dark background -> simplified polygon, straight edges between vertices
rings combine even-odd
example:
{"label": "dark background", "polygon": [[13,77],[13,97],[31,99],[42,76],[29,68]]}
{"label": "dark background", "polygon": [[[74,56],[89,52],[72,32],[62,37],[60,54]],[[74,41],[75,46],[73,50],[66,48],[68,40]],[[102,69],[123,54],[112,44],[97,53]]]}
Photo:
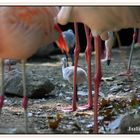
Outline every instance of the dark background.
{"label": "dark background", "polygon": [[[131,29],[123,29],[119,31],[118,32],[120,39],[122,47],[123,46],[130,46],[132,42],[133,30],[133,28],[129,28]],[[83,52],[85,50],[86,46],[86,38],[83,24],[82,23],[78,23],[78,29],[80,42],[81,52]],[[59,25],[63,32],[64,31],[70,29],[72,29],[74,32],[74,24],[72,23],[68,23],[68,24],[64,26],[63,24],[63,26]],[[117,48],[118,47],[118,43],[116,39],[115,39],[113,48]],[[104,46],[104,41],[102,41],[102,46]],[[93,44],[94,42],[92,38]]]}

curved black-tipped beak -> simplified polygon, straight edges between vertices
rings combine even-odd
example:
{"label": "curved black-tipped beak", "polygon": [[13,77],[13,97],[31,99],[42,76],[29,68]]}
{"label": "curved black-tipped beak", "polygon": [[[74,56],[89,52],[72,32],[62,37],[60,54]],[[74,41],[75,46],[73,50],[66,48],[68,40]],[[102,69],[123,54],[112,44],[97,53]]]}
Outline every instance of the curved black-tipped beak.
{"label": "curved black-tipped beak", "polygon": [[111,59],[108,59],[107,62],[108,67],[109,66],[111,62]]}

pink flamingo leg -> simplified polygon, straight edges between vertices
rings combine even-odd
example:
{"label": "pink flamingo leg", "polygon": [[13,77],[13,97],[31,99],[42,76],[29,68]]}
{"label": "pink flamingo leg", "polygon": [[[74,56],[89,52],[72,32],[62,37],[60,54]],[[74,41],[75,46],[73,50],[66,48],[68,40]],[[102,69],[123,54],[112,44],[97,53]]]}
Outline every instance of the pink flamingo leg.
{"label": "pink flamingo leg", "polygon": [[1,114],[2,109],[4,102],[4,96],[2,95],[0,95],[0,116]]}
{"label": "pink flamingo leg", "polygon": [[80,110],[85,110],[92,109],[93,108],[93,104],[92,91],[92,85],[91,70],[91,54],[92,48],[91,43],[92,35],[91,33],[89,38],[89,30],[87,26],[85,26],[85,29],[87,41],[87,45],[85,53],[86,57],[86,61],[88,66],[88,104],[83,106],[79,107]]}
{"label": "pink flamingo leg", "polygon": [[21,60],[22,66],[22,73],[23,87],[23,93],[22,106],[24,110],[24,114],[25,124],[25,133],[28,133],[28,114],[27,110],[28,104],[27,92],[26,85],[25,69],[25,63],[26,61],[25,60]]}
{"label": "pink flamingo leg", "polygon": [[78,32],[78,28],[77,23],[74,23],[74,26],[76,38],[76,43],[74,53],[74,77],[73,81],[74,79],[73,84],[73,90],[74,90],[72,102],[72,107],[70,107],[66,109],[62,110],[65,112],[69,112],[76,111],[77,107],[76,103],[77,97],[77,69],[78,61],[80,50],[79,39]]}
{"label": "pink flamingo leg", "polygon": [[96,65],[95,70],[96,72],[94,76],[94,88],[95,92],[94,97],[94,133],[98,133],[98,103],[99,89],[101,81],[102,74],[101,69],[101,61],[100,63],[101,57],[101,41],[99,36],[97,36],[97,38],[96,36],[94,40],[95,42],[95,51],[96,55],[95,60],[95,67]]}
{"label": "pink flamingo leg", "polygon": [[4,83],[3,85],[4,81],[4,64],[3,59],[0,58],[0,71],[1,81],[1,85],[0,98],[0,116],[1,114],[2,108],[4,104]]}

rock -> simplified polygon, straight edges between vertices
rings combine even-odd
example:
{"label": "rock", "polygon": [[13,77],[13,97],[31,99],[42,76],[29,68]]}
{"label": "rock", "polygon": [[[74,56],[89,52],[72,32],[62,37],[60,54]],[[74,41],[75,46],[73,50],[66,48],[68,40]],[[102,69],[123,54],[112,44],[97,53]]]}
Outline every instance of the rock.
{"label": "rock", "polygon": [[140,134],[140,117],[135,118],[135,115],[129,114],[125,116],[124,116],[120,124],[119,131],[119,133],[124,134]]}
{"label": "rock", "polygon": [[71,101],[72,98],[70,97],[66,97],[65,100],[67,101]]}
{"label": "rock", "polygon": [[[33,74],[32,71],[30,71],[26,70],[27,84],[26,82],[27,88],[27,96],[30,98],[41,98],[48,94],[54,89],[54,85],[49,81],[51,80],[49,80],[43,75],[41,75]],[[21,97],[23,96],[22,78],[22,74],[20,70],[16,69],[13,70],[7,73],[5,73],[4,78],[4,86],[5,94],[10,95],[15,95]]]}
{"label": "rock", "polygon": [[124,116],[122,115],[119,116],[113,121],[108,125],[108,127],[110,130],[114,130],[118,128],[119,127],[122,120]]}
{"label": "rock", "polygon": [[117,92],[121,90],[122,89],[122,85],[116,85],[110,88],[110,92]]}

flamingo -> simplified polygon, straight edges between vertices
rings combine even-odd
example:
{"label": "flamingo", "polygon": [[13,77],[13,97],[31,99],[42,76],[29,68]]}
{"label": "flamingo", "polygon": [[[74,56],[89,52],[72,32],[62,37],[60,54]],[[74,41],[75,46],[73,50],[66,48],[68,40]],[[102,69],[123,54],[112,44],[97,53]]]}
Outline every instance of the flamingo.
{"label": "flamingo", "polygon": [[[73,77],[74,71],[74,66],[67,66],[67,62],[66,58],[62,58],[61,60],[62,66],[62,71],[64,80],[66,80],[71,84],[73,84],[73,79],[74,75]],[[86,79],[87,81],[87,74],[85,70],[80,67],[77,67],[77,78],[78,76],[77,80],[77,84],[82,84]]]}
{"label": "flamingo", "polygon": [[[62,69],[63,79],[66,80],[71,84],[73,84],[74,76],[74,66],[67,66],[67,62],[66,58],[62,58],[61,61],[62,65]],[[77,85],[81,85],[82,84],[87,80],[87,74],[85,70],[80,67],[77,67]],[[76,89],[76,99],[78,101],[77,91]],[[64,109],[65,112],[67,112],[67,109]],[[77,90],[77,87],[76,85],[76,87]]]}
{"label": "flamingo", "polygon": [[[102,40],[107,40],[108,38],[108,32],[115,31],[117,31],[123,28],[129,28],[133,27],[138,28],[140,27],[140,18],[139,14],[140,12],[140,8],[138,7],[98,7],[92,6],[86,7],[66,6],[61,8],[56,18],[56,20],[59,24],[64,25],[68,23],[69,22],[79,22],[83,23],[89,27],[90,28],[95,41],[95,49],[96,55],[95,59],[96,65],[95,71],[96,71],[94,78],[95,93],[94,98],[94,133],[98,133],[98,99],[100,83],[102,75],[101,71],[100,56],[101,51],[100,50],[100,44],[101,46],[100,38],[100,36]],[[79,53],[79,51],[78,51],[74,53]],[[75,61],[76,63],[79,61]],[[76,68],[77,64],[75,64]],[[75,81],[74,84],[76,85]],[[76,57],[75,60],[77,59]]]}
{"label": "flamingo", "polygon": [[1,112],[4,101],[4,96],[3,81],[4,77],[3,72],[4,71],[3,66],[3,61],[4,59],[8,59],[21,60],[22,65],[22,69],[23,75],[22,73],[23,87],[23,93],[22,106],[24,110],[25,118],[25,132],[28,133],[28,121],[27,114],[28,100],[26,92],[26,85],[25,68],[25,64],[26,60],[30,57],[41,47],[45,44],[48,44],[54,41],[55,41],[60,49],[64,52],[68,53],[68,49],[67,47],[61,31],[57,24],[55,22],[54,18],[58,13],[60,8],[56,7],[29,7],[17,6],[15,7],[0,7],[0,41],[1,39],[0,46],[0,61],[1,75],[0,73],[1,78],[1,82],[0,103],[0,112]]}

